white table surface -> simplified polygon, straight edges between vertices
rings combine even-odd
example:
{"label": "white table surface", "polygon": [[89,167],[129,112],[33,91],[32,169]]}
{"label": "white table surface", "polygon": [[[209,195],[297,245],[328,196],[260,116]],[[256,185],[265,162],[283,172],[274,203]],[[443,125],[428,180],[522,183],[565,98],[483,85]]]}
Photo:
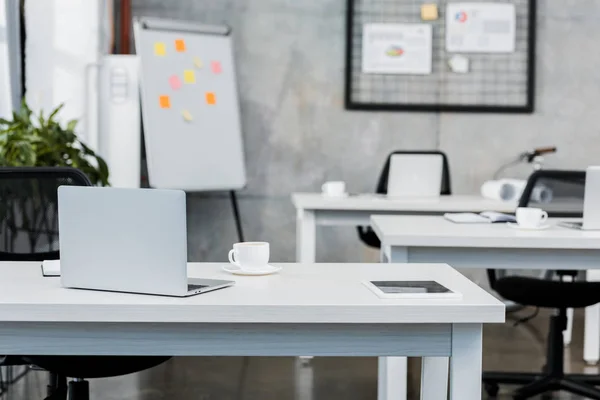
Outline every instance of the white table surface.
{"label": "white table surface", "polygon": [[[228,278],[237,281],[234,287],[187,298],[178,298],[60,288],[59,278],[42,278],[40,263],[0,262],[0,354],[127,355],[174,355],[201,356],[262,355],[275,356],[310,355],[333,356],[423,356],[423,400],[442,400],[448,392],[452,400],[479,400],[481,395],[482,323],[504,321],[504,305],[447,265],[317,264],[282,264],[283,270],[279,274],[263,277],[232,276],[223,272],[221,263],[189,264],[189,276],[195,278]],[[432,300],[380,299],[360,282],[367,279],[435,280],[463,294],[462,299]],[[382,357],[380,361],[378,397],[383,400],[397,400],[403,393],[395,393],[397,377],[387,361],[395,359]],[[448,388],[448,358],[450,371]]]}
{"label": "white table surface", "polygon": [[514,212],[517,203],[490,200],[477,195],[458,195],[442,196],[438,198],[390,198],[386,196],[372,194],[352,195],[337,198],[327,197],[319,193],[293,193],[292,201],[297,211],[296,256],[297,262],[315,262],[316,256],[317,226],[368,226],[370,222],[370,217],[377,214],[390,215],[396,214],[405,215],[417,214],[424,215],[441,215],[447,212],[478,212],[485,211]]}
{"label": "white table surface", "polygon": [[[526,230],[514,229],[504,224],[456,224],[441,217],[425,216],[372,216],[370,224],[382,242],[382,259],[393,263],[406,262],[417,263],[446,262],[457,268],[496,269],[583,270],[587,275],[587,280],[600,282],[600,231],[585,231],[558,226],[559,221],[570,221],[564,218],[549,218],[550,227],[545,230]],[[595,305],[585,309],[584,358],[590,364],[596,364],[600,358],[600,306]]]}
{"label": "white table surface", "polygon": [[442,217],[430,216],[373,216],[370,224],[380,239],[388,245],[446,247],[475,247],[498,248],[577,249],[600,249],[600,231],[585,231],[559,226],[559,221],[569,221],[570,219],[561,218],[548,220],[550,228],[542,230],[528,230],[516,229],[502,223],[462,224],[451,222]]}
{"label": "white table surface", "polygon": [[[237,281],[233,287],[187,298],[179,298],[61,288],[59,278],[42,278],[39,263],[22,263],[0,262],[0,321],[105,322],[180,322],[213,323],[438,323],[503,322],[502,304],[449,266],[438,264],[399,267],[379,264],[273,264],[284,266],[281,273],[263,277],[235,276],[222,271],[220,263],[189,263],[189,276],[195,278],[229,279]],[[435,280],[464,294],[462,300],[382,300],[363,285],[362,280]]]}
{"label": "white table surface", "polygon": [[478,212],[485,211],[514,212],[517,202],[506,202],[487,199],[477,195],[450,195],[437,198],[396,198],[373,194],[366,194],[350,195],[343,197],[330,197],[324,196],[320,193],[292,193],[292,201],[296,208],[315,210],[355,210],[429,212],[441,213],[448,212]]}

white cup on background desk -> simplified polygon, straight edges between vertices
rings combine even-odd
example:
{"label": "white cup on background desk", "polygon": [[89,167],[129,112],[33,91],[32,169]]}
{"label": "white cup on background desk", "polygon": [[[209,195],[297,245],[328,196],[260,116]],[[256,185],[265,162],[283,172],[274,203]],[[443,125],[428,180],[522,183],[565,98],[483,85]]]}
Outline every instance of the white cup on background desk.
{"label": "white cup on background desk", "polygon": [[519,207],[516,211],[516,217],[517,223],[519,227],[531,229],[536,228],[543,226],[546,222],[548,218],[548,213],[539,208]]}
{"label": "white cup on background desk", "polygon": [[346,186],[345,182],[341,181],[327,181],[322,186],[322,195],[329,197],[339,197],[347,195],[346,190]]}

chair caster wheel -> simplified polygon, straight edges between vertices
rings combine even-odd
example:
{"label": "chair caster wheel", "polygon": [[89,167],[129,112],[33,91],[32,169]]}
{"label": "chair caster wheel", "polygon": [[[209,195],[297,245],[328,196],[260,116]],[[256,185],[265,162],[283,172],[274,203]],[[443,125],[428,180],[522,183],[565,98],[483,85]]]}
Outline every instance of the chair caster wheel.
{"label": "chair caster wheel", "polygon": [[493,398],[496,397],[499,391],[499,385],[494,383],[484,383],[484,389],[488,396]]}

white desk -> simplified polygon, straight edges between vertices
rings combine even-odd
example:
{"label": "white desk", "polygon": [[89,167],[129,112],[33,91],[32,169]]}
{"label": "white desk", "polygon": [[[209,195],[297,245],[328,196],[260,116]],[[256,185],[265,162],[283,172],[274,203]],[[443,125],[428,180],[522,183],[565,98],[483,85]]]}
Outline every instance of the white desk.
{"label": "white desk", "polygon": [[[504,322],[504,305],[447,265],[404,266],[373,264],[284,264],[280,274],[264,277],[233,277],[237,282],[234,287],[188,298],[176,298],[67,289],[60,288],[59,278],[42,278],[39,263],[0,262],[0,354],[76,355],[295,356],[306,354],[325,356],[423,356],[424,399],[445,399],[447,376],[439,366],[440,357],[450,357],[449,393],[452,400],[481,400],[482,323]],[[381,300],[360,282],[367,279],[436,280],[464,294],[462,300]],[[220,270],[222,264],[189,264],[190,277],[233,278]],[[391,391],[398,379],[387,380],[390,371],[383,368],[380,372],[379,399],[399,399],[398,394]]]}
{"label": "white desk", "polygon": [[512,213],[516,207],[516,203],[489,200],[477,195],[460,195],[442,196],[437,199],[418,198],[408,199],[395,199],[373,194],[355,195],[338,198],[326,198],[319,193],[293,193],[292,201],[297,210],[296,257],[297,262],[314,262],[316,250],[316,226],[368,226],[370,222],[370,216],[380,214],[392,215],[396,214],[413,215],[417,214],[426,215],[441,215],[447,212],[471,212],[494,211]]}
{"label": "white desk", "polygon": [[[390,262],[446,262],[456,268],[501,269],[588,270],[586,279],[595,281],[600,280],[600,231],[583,231],[553,226],[547,230],[533,231],[517,230],[503,224],[456,224],[439,217],[415,216],[373,216],[371,220],[373,228],[382,242],[382,258]],[[600,357],[600,307],[596,305],[585,309],[584,359],[589,363],[597,363]],[[556,224],[556,219],[550,219],[550,224]]]}

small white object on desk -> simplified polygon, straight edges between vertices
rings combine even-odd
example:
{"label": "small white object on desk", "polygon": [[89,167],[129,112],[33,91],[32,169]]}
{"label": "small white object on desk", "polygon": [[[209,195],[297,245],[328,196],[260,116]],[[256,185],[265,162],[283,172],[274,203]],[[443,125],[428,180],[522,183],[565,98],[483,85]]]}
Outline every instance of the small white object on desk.
{"label": "small white object on desk", "polygon": [[322,192],[323,196],[330,197],[342,197],[347,196],[346,188],[346,184],[342,181],[327,181],[322,186]]}
{"label": "small white object on desk", "polygon": [[42,269],[42,275],[45,277],[60,277],[60,260],[44,260],[41,267]]}
{"label": "small white object on desk", "polygon": [[223,270],[230,273],[235,275],[256,276],[261,276],[273,274],[280,271],[283,268],[280,266],[266,265],[261,268],[250,270],[243,269],[239,267],[232,265],[223,265]]}
{"label": "small white object on desk", "polygon": [[237,275],[268,275],[279,271],[283,268],[277,266],[268,265],[270,254],[270,246],[268,242],[241,242],[234,244],[228,255],[230,265],[222,267],[224,271]]}
{"label": "small white object on desk", "polygon": [[539,208],[523,207],[519,207],[516,211],[516,221],[519,227],[526,229],[537,229],[547,224],[545,224],[548,219],[548,213]]}

